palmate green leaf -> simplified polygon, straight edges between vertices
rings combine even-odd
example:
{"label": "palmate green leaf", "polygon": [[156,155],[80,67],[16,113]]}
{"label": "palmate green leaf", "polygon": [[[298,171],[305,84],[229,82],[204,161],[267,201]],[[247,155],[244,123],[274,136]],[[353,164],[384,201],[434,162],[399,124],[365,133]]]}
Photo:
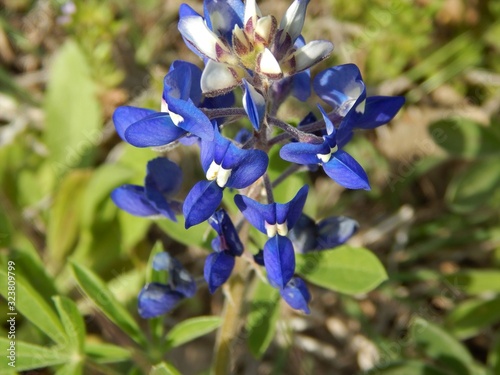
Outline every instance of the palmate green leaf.
{"label": "palmate green leaf", "polygon": [[128,361],[132,359],[132,354],[128,349],[117,346],[112,344],[102,343],[87,342],[85,344],[85,352],[87,356],[91,358],[95,362],[101,364],[114,363],[119,362]]}
{"label": "palmate green leaf", "polygon": [[453,371],[453,374],[460,375],[470,375],[475,374],[475,366],[473,358],[466,348],[458,341],[448,333],[438,326],[421,318],[416,318],[411,322],[410,333],[411,338],[424,352],[428,357],[433,359],[437,363],[442,365]]}
{"label": "palmate green leaf", "polygon": [[174,348],[211,332],[219,327],[222,322],[220,317],[212,316],[203,316],[185,320],[174,326],[168,333],[166,337],[166,346],[167,350]]}
{"label": "palmate green leaf", "polygon": [[83,354],[84,342],[86,333],[85,324],[81,314],[76,305],[71,299],[63,296],[55,296],[53,299],[61,321],[66,333],[66,336],[68,340],[68,345],[70,349],[75,351],[76,354]]}
{"label": "palmate green leaf", "polygon": [[[25,341],[15,340],[15,350],[16,354],[15,363],[15,370],[19,372],[24,371],[48,367],[65,363],[71,360],[71,359],[64,347],[45,347],[23,342]],[[0,346],[2,349],[2,359],[0,362],[0,374],[4,374],[13,369],[12,367],[7,364],[11,361],[5,356],[11,351],[5,349],[10,349],[11,341],[5,337],[0,337]]]}
{"label": "palmate green leaf", "polygon": [[280,298],[279,291],[271,286],[266,282],[258,278],[256,282],[255,290],[250,301],[248,301],[249,309],[246,326],[246,330],[248,334],[247,343],[252,354],[258,359],[262,357],[271,343],[276,331],[276,324],[280,309]]}
{"label": "palmate green leaf", "polygon": [[135,341],[144,346],[146,342],[145,336],[133,318],[125,308],[116,299],[109,290],[105,283],[96,275],[88,269],[71,261],[71,267],[78,284],[83,291],[111,321],[119,327]]}
{"label": "palmate green leaf", "polygon": [[394,363],[388,365],[381,368],[378,366],[376,373],[382,375],[451,375],[447,372],[446,372],[426,363],[417,361],[406,361],[402,362]]}
{"label": "palmate green leaf", "polygon": [[351,294],[365,293],[372,290],[385,280],[387,279],[387,274],[383,266],[376,256],[368,250],[363,248],[358,248],[345,245],[332,250],[313,252],[297,256],[297,273],[312,283],[323,287],[332,290],[347,294]]}
{"label": "palmate green leaf", "polygon": [[52,64],[44,105],[46,115],[44,136],[47,147],[50,152],[49,159],[58,174],[62,174],[71,168],[82,165],[82,161],[86,160],[100,141],[101,111],[87,62],[77,43],[68,39],[59,50]]}
{"label": "palmate green leaf", "polygon": [[479,294],[487,292],[500,292],[500,270],[465,270],[452,274],[448,275],[444,278],[457,289],[468,294]]}
{"label": "palmate green leaf", "polygon": [[149,375],[181,375],[180,372],[171,365],[164,362],[161,363],[153,367],[150,372]]}
{"label": "palmate green leaf", "polygon": [[[16,275],[15,281],[16,285],[16,312],[21,314],[55,342],[62,345],[66,343],[66,337],[65,332],[52,306],[47,303],[43,297],[37,292],[35,288],[22,278]],[[6,269],[0,269],[0,292],[5,299],[8,299],[8,277]]]}
{"label": "palmate green leaf", "polygon": [[498,168],[498,158],[493,158],[480,161],[472,164],[464,171],[453,178],[448,187],[446,195],[446,200],[449,206],[455,211],[461,213],[469,212],[480,208],[494,205],[498,206],[500,199],[500,168]]}
{"label": "palmate green leaf", "polygon": [[80,212],[82,208],[82,197],[86,186],[92,174],[91,170],[75,170],[65,176],[59,187],[50,211],[47,233],[47,248],[50,261],[59,264],[64,260],[77,240],[80,221]]}
{"label": "palmate green leaf", "polygon": [[461,339],[466,339],[476,335],[479,331],[500,321],[500,297],[489,300],[469,300],[459,304],[446,318],[446,325],[449,331],[457,337]]}
{"label": "palmate green leaf", "polygon": [[462,117],[456,118],[446,119],[433,123],[429,128],[430,133],[436,143],[452,155],[467,158],[471,158],[500,155],[500,134],[491,127],[484,126]]}

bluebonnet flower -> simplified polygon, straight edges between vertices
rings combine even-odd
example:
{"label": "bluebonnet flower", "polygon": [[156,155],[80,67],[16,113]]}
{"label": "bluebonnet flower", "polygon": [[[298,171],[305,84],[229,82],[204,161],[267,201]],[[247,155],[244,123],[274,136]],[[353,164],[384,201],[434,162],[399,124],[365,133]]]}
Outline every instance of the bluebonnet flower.
{"label": "bluebonnet flower", "polygon": [[295,257],[292,243],[288,237],[286,237],[290,229],[292,229],[301,214],[307,196],[308,186],[304,186],[298,192],[294,198],[289,202],[285,204],[273,203],[267,204],[263,204],[245,196],[240,195],[236,195],[234,199],[235,203],[246,219],[257,229],[263,233],[267,234],[269,238],[264,247],[264,262],[267,272],[268,280],[272,286],[280,289],[284,288],[294,275],[295,269]]}
{"label": "bluebonnet flower", "polygon": [[337,138],[340,148],[349,141],[353,134],[353,129],[371,129],[387,123],[397,114],[405,102],[405,98],[400,96],[391,97],[387,96],[377,96],[367,97],[366,92],[366,86],[363,81],[358,67],[353,64],[346,64],[330,68],[323,71],[316,75],[313,82],[313,86],[315,91],[319,97],[332,107],[331,116],[340,116],[343,120],[343,126],[338,129]]}
{"label": "bluebonnet flower", "polygon": [[243,150],[235,145],[228,139],[222,136],[215,125],[215,138],[213,142],[201,141],[201,161],[207,180],[198,182],[191,190],[185,200],[183,208],[183,212],[186,219],[185,224],[186,228],[200,223],[208,219],[215,212],[222,200],[224,187],[239,189],[245,188],[252,184],[264,174],[268,164],[268,157],[266,153],[257,149]]}
{"label": "bluebonnet flower", "polygon": [[207,281],[210,293],[214,293],[218,287],[227,281],[234,267],[236,256],[241,256],[244,249],[243,245],[233,224],[226,211],[222,209],[217,211],[210,217],[208,221],[212,228],[217,232],[218,236],[212,240],[212,247],[214,252],[209,255],[205,261],[204,274],[205,280]]}
{"label": "bluebonnet flower", "polygon": [[162,252],[157,254],[153,260],[153,268],[157,271],[168,271],[168,279],[167,284],[155,282],[145,285],[138,296],[138,311],[142,318],[152,318],[166,313],[175,308],[178,303],[184,299],[193,297],[196,292],[196,284],[193,278],[185,269],[179,261],[165,252]]}
{"label": "bluebonnet flower", "polygon": [[273,16],[263,16],[254,0],[246,1],[244,5],[240,0],[223,1],[204,0],[204,18],[184,3],[180,9],[179,30],[188,46],[207,62],[201,78],[202,91],[207,95],[214,96],[230,91],[241,84],[244,77],[253,83],[252,71],[263,79],[278,80],[305,70],[328,56],[334,48],[329,41],[313,41],[297,48],[295,44],[300,35],[304,22],[308,0],[295,0],[286,12],[279,25]]}
{"label": "bluebonnet flower", "polygon": [[329,249],[342,245],[357,232],[359,225],[356,220],[343,216],[334,216],[323,219],[317,223],[307,215],[302,214],[292,230],[289,233],[289,237],[292,241],[295,249],[299,252],[304,253]]}
{"label": "bluebonnet flower", "polygon": [[[280,151],[280,155],[282,159],[299,164],[309,165],[310,164],[320,164],[323,168],[328,176],[341,185],[347,188],[354,189],[361,189],[370,190],[367,174],[355,159],[345,151],[339,149],[336,137],[337,131],[334,126],[321,107],[319,107],[326,125],[327,136],[323,136],[323,143],[311,143],[295,142],[289,143],[283,146]],[[339,129],[347,126],[347,122],[342,122]]]}
{"label": "bluebonnet flower", "polygon": [[136,185],[127,184],[113,190],[111,197],[114,203],[121,209],[135,216],[149,217],[153,217],[162,215],[176,222],[175,215],[180,212],[181,203],[172,198],[177,193],[180,188],[182,180],[182,170],[174,163],[167,158],[159,157],[148,162],[144,187]]}

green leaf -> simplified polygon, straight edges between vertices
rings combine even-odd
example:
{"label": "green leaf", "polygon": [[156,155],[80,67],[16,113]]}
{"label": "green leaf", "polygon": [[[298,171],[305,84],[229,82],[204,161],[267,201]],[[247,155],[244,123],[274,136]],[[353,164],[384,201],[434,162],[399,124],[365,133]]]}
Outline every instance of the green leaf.
{"label": "green leaf", "polygon": [[[18,372],[48,367],[65,363],[70,359],[66,351],[58,347],[44,347],[24,342],[25,341],[15,340],[15,370]],[[10,353],[11,344],[14,342],[5,337],[0,337],[0,346],[2,349],[2,359],[0,362],[0,375],[14,368],[8,364],[13,359],[7,357],[6,353]]]}
{"label": "green leaf", "polygon": [[210,316],[203,316],[185,320],[174,326],[168,333],[166,337],[166,349],[171,349],[209,333],[218,328],[222,322],[220,317]]}
{"label": "green leaf", "polygon": [[406,362],[388,364],[389,366],[378,369],[376,373],[382,375],[449,375],[449,373],[441,370],[435,367],[430,365],[423,362],[413,361],[404,361]]}
{"label": "green leaf", "polygon": [[70,348],[79,354],[83,353],[84,343],[86,333],[85,324],[81,314],[76,305],[71,299],[61,296],[57,296],[53,298],[63,326],[64,327]]}
{"label": "green leaf", "polygon": [[55,375],[82,375],[83,373],[83,364],[82,360],[77,362],[73,362],[65,364],[61,367],[55,372]]}
{"label": "green leaf", "polygon": [[249,304],[249,311],[247,319],[246,328],[248,334],[247,343],[252,354],[258,359],[262,357],[271,343],[276,331],[276,324],[279,314],[280,298],[279,291],[271,286],[266,282],[258,278],[256,282],[255,290]]}
{"label": "green leaf", "polygon": [[488,361],[487,361],[489,366],[493,371],[494,375],[500,373],[500,336],[497,334],[494,344],[491,348],[489,353],[488,354]]}
{"label": "green leaf", "polygon": [[176,241],[187,246],[196,246],[210,249],[210,244],[207,244],[206,238],[209,232],[209,225],[205,222],[185,230],[183,215],[176,216],[178,221],[176,222],[166,219],[162,219],[155,222],[167,235]]}
{"label": "green leaf", "polygon": [[181,375],[180,372],[171,365],[164,362],[161,363],[153,367],[150,372],[149,375]]}
{"label": "green leaf", "polygon": [[446,280],[452,284],[457,289],[469,294],[479,294],[487,292],[500,292],[500,271],[494,270],[467,270],[445,276]]}
{"label": "green leaf", "polygon": [[71,267],[79,286],[83,291],[111,321],[119,327],[135,341],[141,345],[145,345],[146,340],[144,335],[136,322],[125,308],[116,299],[109,290],[106,284],[96,275],[91,271],[84,267],[71,261]]}
{"label": "green leaf", "polygon": [[91,359],[97,363],[102,364],[119,362],[128,361],[132,359],[132,354],[128,349],[118,346],[112,344],[102,343],[87,342],[85,344],[85,352]]}
{"label": "green leaf", "polygon": [[467,158],[471,158],[500,155],[500,139],[499,134],[490,127],[483,126],[463,117],[445,119],[434,123],[429,127],[429,131],[435,142],[452,155]]}
{"label": "green leaf", "polygon": [[59,187],[50,211],[47,233],[47,243],[48,255],[51,261],[59,264],[66,259],[78,237],[83,193],[92,173],[90,170],[75,170],[65,176]]}
{"label": "green leaf", "polygon": [[47,147],[50,152],[49,159],[53,165],[53,169],[60,174],[71,168],[82,165],[82,161],[88,158],[91,153],[99,142],[102,136],[99,129],[101,124],[101,112],[97,98],[95,88],[86,59],[76,42],[68,40],[59,50],[52,64],[44,107],[46,115],[44,136]]}
{"label": "green leaf", "polygon": [[[65,333],[54,310],[35,289],[24,279],[16,275],[15,280],[15,286],[16,312],[20,313],[34,325],[38,328],[55,342],[59,344],[64,344],[66,340]],[[8,300],[8,275],[6,269],[0,269],[0,291],[4,298]]]}
{"label": "green leaf", "polygon": [[493,325],[500,321],[500,297],[489,300],[469,300],[459,304],[446,318],[446,325],[449,331],[457,337],[461,339],[466,339],[476,335],[483,329]]}
{"label": "green leaf", "polygon": [[386,272],[383,266],[376,256],[368,250],[363,248],[357,248],[344,245],[332,250],[313,252],[297,256],[297,273],[312,283],[342,293],[351,294],[365,293],[371,291],[387,278]]}
{"label": "green leaf", "polygon": [[410,335],[413,341],[422,348],[426,355],[430,358],[452,370],[455,375],[470,375],[474,373],[474,362],[472,357],[466,348],[458,341],[440,327],[421,318],[416,318],[411,322]]}
{"label": "green leaf", "polygon": [[465,213],[481,207],[494,206],[498,206],[500,199],[500,170],[497,159],[487,159],[471,164],[467,169],[453,178],[448,187],[446,195],[446,201],[453,210],[460,213]]}

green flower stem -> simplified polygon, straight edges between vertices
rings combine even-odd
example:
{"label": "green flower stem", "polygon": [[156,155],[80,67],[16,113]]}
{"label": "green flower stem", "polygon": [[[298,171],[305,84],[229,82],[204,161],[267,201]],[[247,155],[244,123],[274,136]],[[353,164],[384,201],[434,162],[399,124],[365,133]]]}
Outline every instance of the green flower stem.
{"label": "green flower stem", "polygon": [[240,327],[242,307],[244,300],[246,282],[245,281],[248,272],[245,266],[245,261],[237,257],[232,276],[229,280],[225,289],[226,296],[223,309],[222,315],[221,315],[223,323],[219,330],[215,346],[214,358],[211,375],[227,375],[231,373],[232,361],[232,357],[231,349],[237,336]]}

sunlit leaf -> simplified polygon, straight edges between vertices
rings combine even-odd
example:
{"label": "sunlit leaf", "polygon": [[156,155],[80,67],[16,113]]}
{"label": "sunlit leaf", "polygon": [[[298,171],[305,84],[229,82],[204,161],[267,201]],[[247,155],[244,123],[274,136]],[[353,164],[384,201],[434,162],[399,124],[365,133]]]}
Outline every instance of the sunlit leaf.
{"label": "sunlit leaf", "polygon": [[153,367],[150,372],[149,375],[181,375],[180,372],[171,365],[164,362],[161,363]]}
{"label": "sunlit leaf", "polygon": [[168,349],[177,347],[181,345],[211,332],[219,327],[221,323],[221,318],[214,316],[203,316],[201,317],[193,318],[182,321],[173,327],[168,333],[166,337],[166,345]]}
{"label": "sunlit leaf", "polygon": [[131,351],[123,347],[111,344],[103,343],[85,342],[85,351],[86,355],[90,357],[94,361],[98,363],[111,363],[127,361],[132,359]]}
{"label": "sunlit leaf", "polygon": [[66,333],[66,337],[68,338],[68,343],[69,347],[79,354],[83,353],[84,343],[86,331],[84,321],[81,314],[76,305],[71,299],[61,296],[57,296],[53,298],[61,321]]}
{"label": "sunlit leaf", "polygon": [[452,284],[457,289],[469,294],[479,294],[487,292],[500,292],[500,271],[494,270],[477,270],[471,269],[452,274],[446,276],[446,280]]}
{"label": "sunlit leaf", "polygon": [[310,282],[328,289],[348,294],[352,294],[365,293],[371,291],[387,278],[386,272],[382,264],[374,254],[366,249],[347,246],[342,246],[335,249],[310,253],[297,256],[297,273]]}

